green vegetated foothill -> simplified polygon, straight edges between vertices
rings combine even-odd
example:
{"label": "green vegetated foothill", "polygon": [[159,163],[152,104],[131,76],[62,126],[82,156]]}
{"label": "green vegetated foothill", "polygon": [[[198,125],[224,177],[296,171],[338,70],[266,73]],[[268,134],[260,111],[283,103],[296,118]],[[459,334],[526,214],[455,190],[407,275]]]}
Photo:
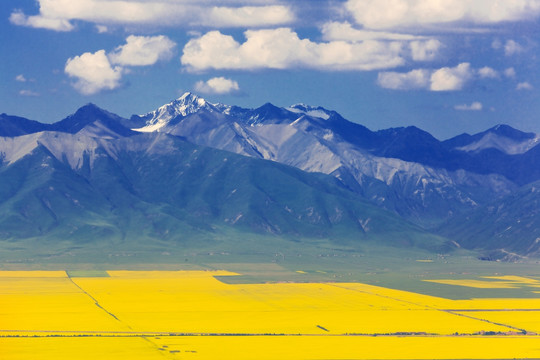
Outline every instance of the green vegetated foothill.
{"label": "green vegetated foothill", "polygon": [[[452,248],[445,239],[431,234],[391,213],[376,207],[339,185],[334,178],[320,174],[310,174],[291,167],[272,162],[249,158],[214,149],[194,145],[167,134],[143,134],[114,140],[101,140],[95,143],[78,135],[62,134],[56,141],[79,143],[83,140],[92,143],[91,151],[84,152],[75,167],[67,160],[54,156],[48,147],[46,139],[29,154],[12,163],[4,162],[0,168],[0,235],[4,249],[25,247],[30,253],[37,250],[83,252],[94,249],[107,248],[138,253],[154,248],[165,252],[170,247],[195,248],[213,248],[234,252],[242,251],[243,239],[259,234],[271,242],[282,236],[293,244],[300,239],[302,243],[330,242],[360,248],[365,241],[403,248],[413,247],[446,252]],[[265,244],[253,244],[254,251],[266,248]]]}

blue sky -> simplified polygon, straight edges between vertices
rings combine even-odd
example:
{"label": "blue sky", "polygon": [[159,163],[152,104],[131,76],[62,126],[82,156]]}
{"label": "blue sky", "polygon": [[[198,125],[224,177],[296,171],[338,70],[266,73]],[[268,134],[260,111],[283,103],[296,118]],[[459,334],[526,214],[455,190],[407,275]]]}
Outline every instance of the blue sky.
{"label": "blue sky", "polygon": [[190,90],[212,101],[255,108],[267,102],[285,106],[300,102],[336,110],[348,119],[362,124],[373,130],[414,124],[442,140],[464,132],[475,133],[504,122],[524,131],[540,132],[540,66],[540,0],[302,0],[298,1],[220,0],[5,0],[0,3],[0,42],[2,46],[0,73],[0,112],[47,122],[58,121],[89,102],[125,117],[151,111]]}

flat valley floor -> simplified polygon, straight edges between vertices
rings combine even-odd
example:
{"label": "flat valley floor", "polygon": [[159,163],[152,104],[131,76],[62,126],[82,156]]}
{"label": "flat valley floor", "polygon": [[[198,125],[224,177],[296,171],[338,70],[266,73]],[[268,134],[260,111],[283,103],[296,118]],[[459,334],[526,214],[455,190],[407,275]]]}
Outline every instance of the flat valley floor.
{"label": "flat valley floor", "polygon": [[[55,359],[280,359],[489,359],[540,358],[540,282],[540,278],[508,275],[470,278],[437,278],[420,280],[427,285],[432,284],[453,289],[461,288],[502,290],[506,296],[498,298],[453,299],[355,282],[278,282],[256,283],[242,282],[242,273],[220,270],[150,271],[0,271],[0,360]],[[310,274],[298,268],[295,273],[299,276]],[[509,297],[514,290],[517,298]]]}

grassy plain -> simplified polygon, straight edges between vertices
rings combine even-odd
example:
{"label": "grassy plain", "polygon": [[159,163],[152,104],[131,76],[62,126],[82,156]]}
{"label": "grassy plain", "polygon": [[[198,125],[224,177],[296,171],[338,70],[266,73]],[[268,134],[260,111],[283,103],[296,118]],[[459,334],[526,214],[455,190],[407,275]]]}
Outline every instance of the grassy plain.
{"label": "grassy plain", "polygon": [[[205,265],[207,270],[172,270],[150,271],[135,270],[83,271],[0,271],[0,359],[164,359],[483,359],[540,358],[540,300],[540,295],[534,292],[539,279],[533,276],[501,274],[469,276],[469,280],[515,283],[514,288],[500,289],[471,288],[474,294],[496,290],[512,291],[517,297],[464,297],[456,299],[352,281],[331,281],[336,275],[351,276],[338,267],[313,269],[305,263],[292,270],[278,264],[214,263]],[[462,285],[439,284],[424,281],[424,276],[407,280],[434,287],[467,288]],[[413,261],[421,266],[431,266],[431,263]],[[286,273],[295,279],[285,281]],[[254,282],[258,278],[275,280]],[[238,279],[251,280],[243,284]]]}

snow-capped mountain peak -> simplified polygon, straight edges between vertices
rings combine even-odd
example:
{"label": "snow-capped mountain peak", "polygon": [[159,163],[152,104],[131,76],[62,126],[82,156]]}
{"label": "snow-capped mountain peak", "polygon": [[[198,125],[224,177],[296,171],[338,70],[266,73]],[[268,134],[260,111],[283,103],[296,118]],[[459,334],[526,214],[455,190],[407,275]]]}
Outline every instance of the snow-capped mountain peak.
{"label": "snow-capped mountain peak", "polygon": [[207,104],[206,100],[190,92],[187,92],[173,102],[175,105],[179,105],[182,112],[189,113],[196,111],[203,107]]}
{"label": "snow-capped mountain peak", "polygon": [[296,113],[304,114],[313,117],[321,118],[322,119],[327,120],[332,116],[332,112],[325,109],[321,107],[316,107],[308,105],[301,103],[297,103],[285,109],[287,110]]}
{"label": "snow-capped mountain peak", "polygon": [[159,129],[166,125],[173,119],[179,116],[184,117],[197,112],[203,109],[212,112],[217,110],[214,105],[208,102],[204,99],[196,95],[189,92],[186,92],[180,97],[167,104],[160,107],[156,110],[143,115],[140,117],[146,120],[146,124],[144,127],[132,130],[143,132],[148,132],[159,131]]}
{"label": "snow-capped mountain peak", "polygon": [[160,115],[175,117],[179,115],[186,116],[190,114],[195,113],[202,109],[205,109],[210,111],[214,111],[214,106],[208,102],[204,99],[196,95],[189,92],[185,92],[182,96],[168,104],[163,105],[155,111],[150,113],[151,114],[157,113]]}

